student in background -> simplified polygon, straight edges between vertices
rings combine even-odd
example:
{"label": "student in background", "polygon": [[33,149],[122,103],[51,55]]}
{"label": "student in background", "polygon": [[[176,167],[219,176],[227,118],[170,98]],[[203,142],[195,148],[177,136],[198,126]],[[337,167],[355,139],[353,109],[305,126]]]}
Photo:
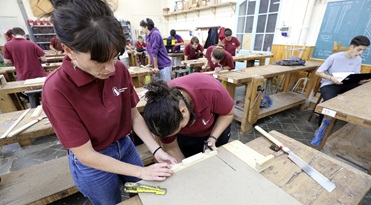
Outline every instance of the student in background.
{"label": "student in background", "polygon": [[[360,56],[367,48],[370,44],[370,40],[365,36],[357,36],[352,39],[348,50],[344,52],[340,52],[333,54],[326,59],[324,63],[320,66],[316,72],[316,75],[322,78],[320,90],[323,100],[326,101],[337,96],[339,94],[343,93],[352,89],[360,85],[359,83],[355,83],[343,84],[340,78],[333,76],[333,73],[340,72],[349,72],[360,73],[361,69],[362,60]],[[320,126],[317,130],[311,144],[315,146],[319,146],[322,140],[328,126],[331,120],[328,118],[323,118],[324,116],[320,114],[319,123]]]}
{"label": "student in background", "polygon": [[168,56],[163,40],[159,31],[155,26],[154,22],[150,18],[146,18],[139,23],[141,27],[143,32],[147,35],[146,39],[147,51],[150,57],[148,66],[152,64],[154,68],[153,71],[156,76],[161,79],[167,82],[171,80],[171,74],[172,70],[171,61]]}
{"label": "student in background", "polygon": [[13,36],[12,29],[10,29],[5,33],[5,37],[7,42],[13,39]]}
{"label": "student in background", "polygon": [[177,32],[173,29],[170,31],[170,36],[167,38],[171,39],[175,39],[174,53],[175,52],[180,52],[181,50],[181,45],[184,45],[184,42],[181,36],[175,33]]}
{"label": "student in background", "polygon": [[[192,37],[192,38],[189,44],[186,45],[184,51],[184,56],[185,60],[190,60],[199,59],[200,54],[204,51],[204,49],[199,43],[199,39],[196,37]],[[195,72],[199,72],[201,71],[201,67],[196,67],[195,70]]]}
{"label": "student in background", "polygon": [[46,73],[40,61],[44,62],[48,61],[45,56],[45,53],[38,45],[31,41],[26,40],[24,30],[18,27],[12,28],[13,39],[5,44],[3,52],[4,58],[4,64],[13,64],[16,70],[17,76],[17,80],[24,80],[33,78],[42,77],[46,76]]}
{"label": "student in background", "polygon": [[[176,160],[164,152],[159,145],[153,138],[136,106],[139,100],[134,88],[129,71],[116,57],[125,51],[126,40],[119,21],[115,18],[112,11],[104,1],[98,0],[90,0],[88,4],[85,0],[74,0],[72,1],[52,1],[54,9],[51,17],[56,33],[63,45],[66,55],[60,68],[53,71],[46,80],[43,89],[43,108],[55,131],[62,145],[69,150],[68,156],[71,175],[78,189],[95,204],[116,204],[121,202],[121,184],[127,182],[135,182],[141,179],[148,180],[162,181],[173,174],[168,163],[175,163]],[[159,163],[144,167],[135,146],[128,135],[132,129],[140,137]]]}
{"label": "student in background", "polygon": [[234,63],[232,55],[228,52],[224,50],[225,49],[221,46],[209,46],[206,51],[205,56],[207,59],[207,61],[203,67],[202,65],[202,69],[206,69],[209,65],[209,69],[210,71],[214,71],[217,73],[221,71],[222,70],[229,70],[234,69]]}
{"label": "student in background", "polygon": [[232,36],[232,30],[228,28],[226,28],[224,32],[225,37],[222,41],[222,43],[224,46],[225,50],[229,52],[232,56],[235,56],[236,54],[236,49],[238,54],[239,51],[240,49],[240,43],[238,39],[236,37]]}
{"label": "student in background", "polygon": [[138,40],[135,45],[135,48],[137,52],[141,52],[142,53],[141,56],[138,56],[138,61],[141,62],[143,61],[141,60],[146,58],[146,44],[143,40],[143,37],[142,36],[138,36]]}
{"label": "student in background", "polygon": [[54,37],[52,37],[50,41],[50,45],[49,48],[59,54],[61,54],[65,51],[64,50],[61,44],[61,43],[55,35]]}
{"label": "student in background", "polygon": [[146,93],[147,103],[144,110],[144,118],[147,125],[153,134],[160,138],[163,147],[168,153],[179,161],[185,158],[203,151],[204,141],[210,146],[221,146],[227,143],[230,137],[231,122],[234,116],[234,101],[226,89],[220,82],[210,75],[199,73],[193,73],[189,75],[174,79],[167,84],[163,81],[155,80],[148,84],[148,92]]}

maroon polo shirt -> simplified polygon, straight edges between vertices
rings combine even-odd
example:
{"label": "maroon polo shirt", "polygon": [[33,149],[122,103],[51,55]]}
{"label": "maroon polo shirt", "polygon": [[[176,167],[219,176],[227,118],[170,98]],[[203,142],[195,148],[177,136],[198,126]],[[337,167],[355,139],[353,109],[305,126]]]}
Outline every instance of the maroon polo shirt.
{"label": "maroon polo shirt", "polygon": [[45,81],[42,94],[43,103],[43,108],[51,123],[62,145],[66,148],[72,148],[80,146],[91,140],[94,150],[99,151],[105,149],[111,144],[128,134],[131,128],[131,109],[136,107],[139,99],[134,89],[130,74],[124,65],[118,60],[115,66],[116,70],[114,75],[105,80],[97,79],[77,68],[74,70],[71,60],[66,56],[63,60],[61,67],[52,72]]}
{"label": "maroon polo shirt", "polygon": [[12,61],[16,70],[17,76],[17,80],[24,80],[33,78],[42,77],[46,76],[46,72],[42,66],[39,57],[45,56],[45,52],[36,44],[23,38],[15,38],[5,44],[3,54],[4,54],[4,58]]}
{"label": "maroon polo shirt", "polygon": [[[195,137],[202,137],[209,136],[214,126],[216,119],[217,115],[227,115],[232,109],[234,105],[234,102],[230,95],[223,85],[217,80],[212,76],[207,74],[201,73],[193,73],[180,78],[176,78],[169,82],[169,86],[174,86],[178,88],[186,91],[191,96],[194,107],[193,111],[196,116],[196,120],[193,125],[188,126],[181,129],[179,133],[183,135]],[[177,138],[174,136],[170,137],[164,137],[160,138],[163,143],[169,143],[173,142]]]}
{"label": "maroon polo shirt", "polygon": [[184,50],[184,55],[188,57],[188,60],[197,59],[199,58],[199,54],[202,52],[203,52],[204,49],[199,43],[197,49],[194,49],[190,43],[188,44],[187,44]]}
{"label": "maroon polo shirt", "polygon": [[236,50],[239,45],[240,47],[240,43],[239,41],[236,37],[232,37],[232,38],[229,42],[225,37],[222,41],[222,45],[223,43],[224,45],[225,50],[229,52],[232,56],[235,56],[236,54]]}
{"label": "maroon polo shirt", "polygon": [[217,47],[215,46],[211,46],[207,48],[206,54],[205,58],[206,57],[209,63],[210,67],[210,71],[214,71],[216,67],[220,67],[220,65],[225,66],[229,66],[232,70],[234,67],[234,61],[232,56],[229,52],[225,51],[225,55],[223,59],[221,60],[219,64],[214,64],[211,60],[212,51]]}

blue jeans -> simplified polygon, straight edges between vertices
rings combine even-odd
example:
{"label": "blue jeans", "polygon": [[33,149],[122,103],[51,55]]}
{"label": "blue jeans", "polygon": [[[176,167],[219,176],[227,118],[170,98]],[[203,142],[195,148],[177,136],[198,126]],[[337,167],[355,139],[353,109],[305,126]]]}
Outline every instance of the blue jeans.
{"label": "blue jeans", "polygon": [[170,66],[162,68],[159,72],[156,77],[158,77],[160,79],[166,81],[164,82],[169,82],[171,79],[172,66],[170,64]]}
{"label": "blue jeans", "polygon": [[[107,205],[116,204],[122,202],[120,187],[124,182],[136,182],[140,180],[139,178],[120,175],[99,170],[86,166],[79,161],[71,151],[69,153],[69,162],[70,170],[73,180],[80,192],[90,199],[93,204],[98,205],[102,204]],[[100,151],[100,153],[111,157],[120,161],[140,166],[143,166],[141,159],[130,137],[126,136],[113,143],[107,148],[104,150]]]}

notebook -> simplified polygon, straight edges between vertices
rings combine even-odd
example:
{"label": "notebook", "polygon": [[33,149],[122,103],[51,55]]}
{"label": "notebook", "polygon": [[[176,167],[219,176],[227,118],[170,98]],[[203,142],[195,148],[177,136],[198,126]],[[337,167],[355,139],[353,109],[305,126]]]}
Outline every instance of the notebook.
{"label": "notebook", "polygon": [[371,73],[364,73],[360,74],[351,74],[344,78],[342,81],[344,84],[351,83],[357,83],[361,81],[362,80],[364,80],[371,79]]}

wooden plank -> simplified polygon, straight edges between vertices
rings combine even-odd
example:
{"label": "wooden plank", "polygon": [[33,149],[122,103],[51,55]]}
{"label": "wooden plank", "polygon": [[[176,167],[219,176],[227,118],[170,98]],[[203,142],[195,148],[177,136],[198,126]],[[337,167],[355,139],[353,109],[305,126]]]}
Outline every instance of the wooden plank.
{"label": "wooden plank", "polygon": [[[158,196],[151,194],[139,193],[140,198],[144,205],[150,204],[155,205],[159,204],[164,205],[168,204],[187,205],[196,203],[199,204],[245,204],[248,202],[251,204],[301,204],[272,183],[224,148],[225,147],[218,147],[218,154],[183,170],[178,172],[163,182],[141,181],[140,183],[167,188],[167,195]],[[274,196],[274,199],[265,196]]]}
{"label": "wooden plank", "polygon": [[349,164],[352,164],[340,158],[344,158],[352,162],[361,166],[367,171],[371,166],[371,132],[369,129],[365,128],[349,123],[348,123],[330,136],[327,141],[326,145],[324,146],[323,151],[325,153]]}
{"label": "wooden plank", "polygon": [[289,93],[279,93],[271,95],[270,96],[272,99],[272,106],[267,108],[260,108],[258,119],[260,119],[282,111],[296,106],[305,103],[305,98],[303,94],[296,93],[292,92],[287,92]]}
{"label": "wooden plank", "polygon": [[[79,190],[76,188],[70,173],[68,162],[68,155],[60,158],[52,160],[30,167],[3,175],[1,176],[0,189],[0,204],[14,205],[23,204],[35,204],[40,205],[48,204],[75,193]],[[144,165],[149,165],[155,161],[152,154],[144,144],[136,146]]]}
{"label": "wooden plank", "polygon": [[251,147],[264,156],[271,154],[275,156],[274,160],[271,167],[262,172],[262,175],[274,183],[299,201],[303,204],[321,205],[326,204],[358,204],[369,190],[371,187],[371,177],[365,173],[333,158],[323,153],[309,147],[293,139],[275,131],[269,133],[292,150],[297,155],[317,170],[326,177],[336,184],[336,188],[332,192],[328,192],[304,172],[281,151],[277,152],[272,151],[269,147],[271,143],[267,138],[260,137],[246,144]]}

